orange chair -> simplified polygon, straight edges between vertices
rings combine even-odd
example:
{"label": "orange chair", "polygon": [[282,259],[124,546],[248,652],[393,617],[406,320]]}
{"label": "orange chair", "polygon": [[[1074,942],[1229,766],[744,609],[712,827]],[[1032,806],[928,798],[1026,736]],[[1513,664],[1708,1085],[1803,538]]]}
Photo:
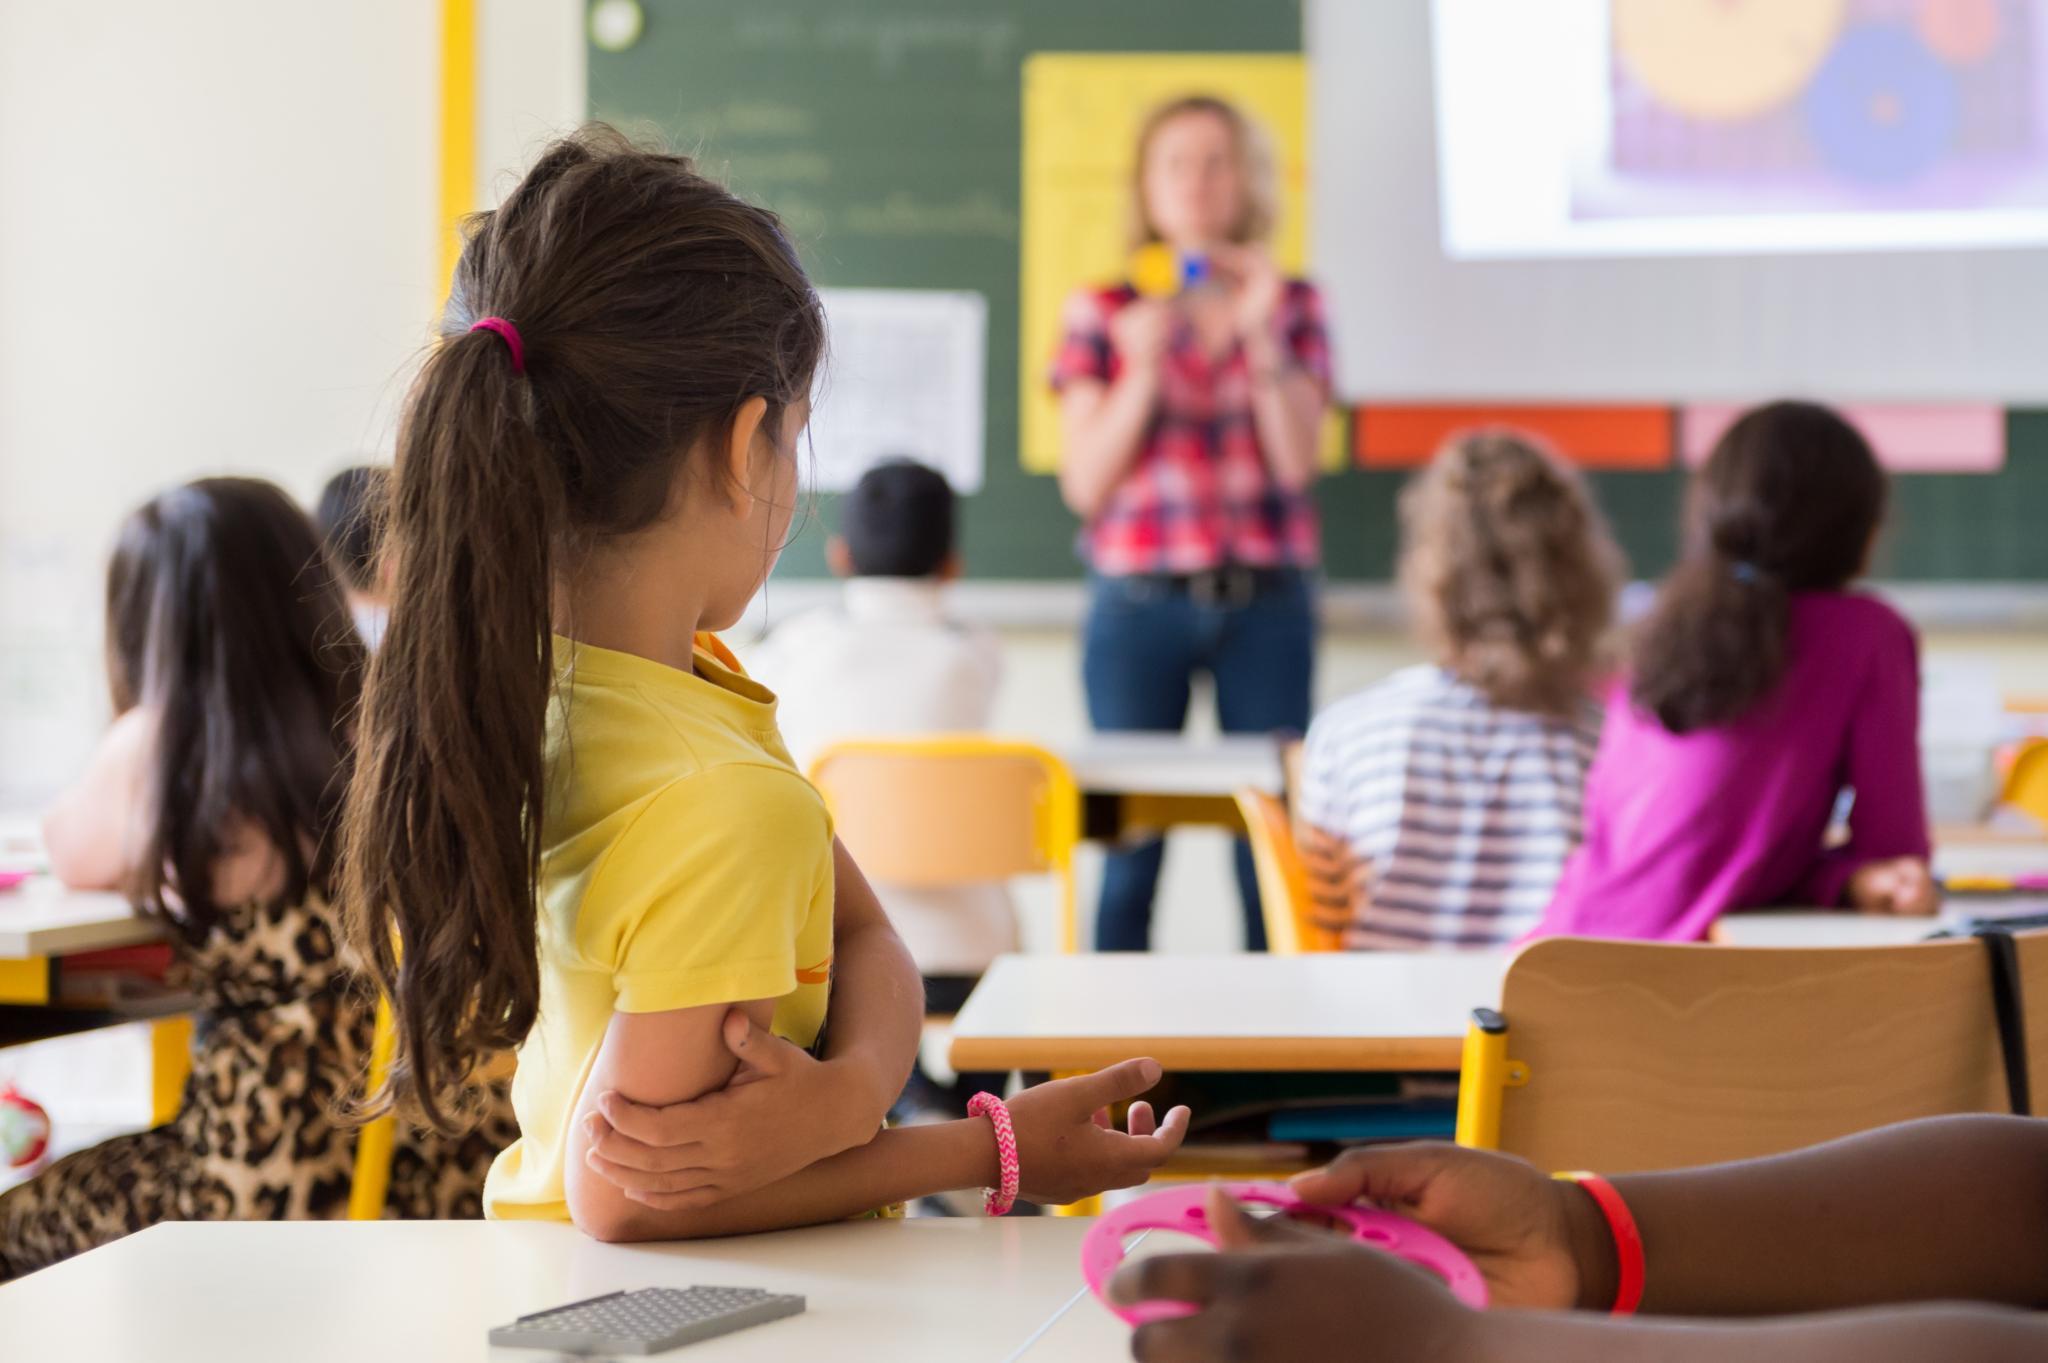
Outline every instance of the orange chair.
{"label": "orange chair", "polygon": [[2044,828],[2048,830],[2048,739],[2033,738],[2028,740],[2015,754],[2003,781],[1998,801],[2000,805],[2018,809],[2032,817]]}
{"label": "orange chair", "polygon": [[1060,757],[1031,743],[974,736],[849,740],[827,747],[812,764],[810,778],[824,796],[841,839],[868,876],[906,886],[932,888],[991,882],[1031,875],[1052,875],[1061,884],[1060,939],[1064,952],[1078,951],[1078,903],[1073,859],[1080,832],[1080,797],[1073,777]]}
{"label": "orange chair", "polygon": [[1258,884],[1269,952],[1279,956],[1338,950],[1337,934],[1314,922],[1307,870],[1301,860],[1288,810],[1278,798],[1259,789],[1240,790],[1235,798],[1246,828]]}

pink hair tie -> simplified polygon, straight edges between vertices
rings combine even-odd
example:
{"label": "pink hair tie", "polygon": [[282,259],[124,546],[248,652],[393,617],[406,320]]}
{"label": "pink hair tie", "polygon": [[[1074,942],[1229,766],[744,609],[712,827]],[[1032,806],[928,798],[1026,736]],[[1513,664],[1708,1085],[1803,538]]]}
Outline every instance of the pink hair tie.
{"label": "pink hair tie", "polygon": [[469,330],[473,332],[479,330],[487,330],[499,335],[506,343],[510,352],[513,372],[517,375],[525,374],[524,351],[522,339],[515,325],[508,320],[497,316],[487,316],[475,322]]}
{"label": "pink hair tie", "polygon": [[984,1091],[977,1094],[970,1100],[967,1109],[969,1118],[987,1116],[993,1128],[999,1156],[999,1188],[988,1190],[985,1201],[985,1213],[992,1217],[1005,1215],[1013,1208],[1019,1190],[1021,1166],[1011,1120],[1005,1103],[993,1094]]}

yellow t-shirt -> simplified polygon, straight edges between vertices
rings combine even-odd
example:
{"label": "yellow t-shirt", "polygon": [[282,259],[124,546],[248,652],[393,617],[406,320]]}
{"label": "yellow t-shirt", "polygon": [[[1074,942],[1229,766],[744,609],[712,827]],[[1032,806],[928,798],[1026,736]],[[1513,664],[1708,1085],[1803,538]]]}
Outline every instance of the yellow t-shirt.
{"label": "yellow t-shirt", "polygon": [[559,682],[548,722],[548,782],[539,906],[540,1014],[519,1052],[512,1097],[522,1135],[493,1163],[484,1192],[486,1212],[493,1218],[566,1220],[564,1162],[570,1121],[613,1012],[653,1012],[775,997],[774,1032],[808,1048],[825,1022],[833,948],[833,833],[822,798],[794,769],[777,732],[774,695],[747,677],[717,641],[700,635],[694,675],[631,655],[556,639]]}

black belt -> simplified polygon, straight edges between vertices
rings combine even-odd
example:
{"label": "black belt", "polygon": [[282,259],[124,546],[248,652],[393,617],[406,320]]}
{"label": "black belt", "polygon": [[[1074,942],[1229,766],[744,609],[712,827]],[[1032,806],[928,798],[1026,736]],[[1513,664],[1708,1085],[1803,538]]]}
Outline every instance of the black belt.
{"label": "black belt", "polygon": [[1293,567],[1267,568],[1238,565],[1223,565],[1215,568],[1187,574],[1132,574],[1133,578],[1154,585],[1165,594],[1185,596],[1203,606],[1243,607],[1260,598],[1291,586],[1299,580],[1301,570]]}

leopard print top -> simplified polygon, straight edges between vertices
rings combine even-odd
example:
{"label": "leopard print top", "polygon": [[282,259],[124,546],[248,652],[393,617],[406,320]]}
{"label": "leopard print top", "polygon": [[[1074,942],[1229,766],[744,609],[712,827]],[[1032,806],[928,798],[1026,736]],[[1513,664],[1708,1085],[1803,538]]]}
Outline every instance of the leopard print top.
{"label": "leopard print top", "polygon": [[[346,961],[332,910],[317,898],[298,904],[246,904],[229,909],[202,942],[177,941],[178,977],[201,1001],[192,1067],[178,1115],[164,1127],[108,1141],[60,1161],[0,1198],[0,1282],[163,1220],[322,1219],[346,1214],[356,1136],[340,1107],[363,1080],[374,1026],[374,993]],[[506,1090],[502,1084],[482,1095],[480,1123],[458,1138],[404,1130],[394,1154],[386,1217],[478,1217],[484,1178],[493,1159],[517,1135]]]}

